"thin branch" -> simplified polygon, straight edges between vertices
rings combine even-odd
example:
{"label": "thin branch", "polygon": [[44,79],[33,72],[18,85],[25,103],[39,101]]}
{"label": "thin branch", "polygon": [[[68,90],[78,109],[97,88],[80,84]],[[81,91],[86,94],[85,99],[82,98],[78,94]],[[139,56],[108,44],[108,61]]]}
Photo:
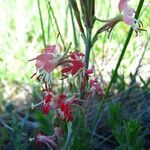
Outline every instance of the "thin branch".
{"label": "thin branch", "polygon": [[58,32],[63,45],[64,51],[66,49],[64,40],[61,33],[58,25],[57,20],[54,13],[53,8],[52,9],[51,5],[49,1],[49,7],[50,9],[55,22],[56,27]]}
{"label": "thin branch", "polygon": [[43,37],[43,41],[44,47],[46,47],[46,43],[45,34],[43,22],[41,10],[40,6],[40,2],[41,1],[37,0],[39,13],[40,17],[41,28],[42,30]]}

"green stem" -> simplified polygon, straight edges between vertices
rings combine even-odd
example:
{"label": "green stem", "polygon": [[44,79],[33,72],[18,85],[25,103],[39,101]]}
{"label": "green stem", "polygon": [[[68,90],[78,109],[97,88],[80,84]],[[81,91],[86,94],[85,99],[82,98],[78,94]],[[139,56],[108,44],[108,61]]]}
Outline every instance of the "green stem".
{"label": "green stem", "polygon": [[48,17],[48,26],[47,37],[47,41],[49,45],[50,39],[50,32],[51,18],[50,11],[49,4],[48,0],[45,0],[46,5],[47,9]]}
{"label": "green stem", "polygon": [[50,1],[49,3],[49,7],[53,18],[58,32],[60,36],[60,39],[63,45],[64,50],[66,50],[65,42],[59,28],[59,26],[56,18],[52,7],[51,6]]}
{"label": "green stem", "polygon": [[71,145],[71,141],[72,133],[72,122],[69,122],[68,125],[68,133],[66,141],[64,148],[64,150],[69,150]]}
{"label": "green stem", "polygon": [[83,27],[80,15],[80,10],[79,12],[78,6],[76,0],[69,0],[69,1],[74,12],[75,17],[79,27],[84,43],[86,39],[85,38],[84,28]]}
{"label": "green stem", "polygon": [[43,37],[43,41],[44,47],[46,47],[46,43],[45,34],[43,22],[42,17],[40,5],[40,1],[38,0],[37,0],[38,4],[38,8],[40,17],[41,26]]}
{"label": "green stem", "polygon": [[78,42],[77,38],[75,25],[73,13],[72,8],[70,3],[69,2],[69,6],[71,18],[72,23],[73,33],[74,37],[73,35],[74,39],[74,42],[75,48],[78,48]]}
{"label": "green stem", "polygon": [[86,68],[88,69],[89,64],[89,60],[91,47],[91,30],[89,27],[87,30],[86,42],[85,45],[85,60]]}
{"label": "green stem", "polygon": [[[127,37],[123,48],[119,58],[115,69],[110,82],[106,91],[105,98],[104,99],[108,98],[109,94],[109,92],[114,81],[117,75],[118,70],[122,61],[123,57],[125,53],[130,40],[133,32],[133,28],[131,27],[130,29]],[[138,18],[144,2],[144,0],[140,0],[139,5],[138,3],[138,7],[136,11],[135,18],[137,19]]]}

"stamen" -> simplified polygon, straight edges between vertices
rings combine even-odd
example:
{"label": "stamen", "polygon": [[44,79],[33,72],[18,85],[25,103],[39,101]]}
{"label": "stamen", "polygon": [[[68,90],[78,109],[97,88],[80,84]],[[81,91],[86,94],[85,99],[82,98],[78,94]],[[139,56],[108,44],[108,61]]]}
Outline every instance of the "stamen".
{"label": "stamen", "polygon": [[32,103],[31,104],[31,109],[35,109],[33,108],[36,107],[42,104],[43,103],[45,102],[43,101],[40,102],[36,104]]}
{"label": "stamen", "polygon": [[31,142],[35,140],[35,138],[29,138],[30,143]]}
{"label": "stamen", "polygon": [[31,79],[38,73],[34,73],[30,78]]}

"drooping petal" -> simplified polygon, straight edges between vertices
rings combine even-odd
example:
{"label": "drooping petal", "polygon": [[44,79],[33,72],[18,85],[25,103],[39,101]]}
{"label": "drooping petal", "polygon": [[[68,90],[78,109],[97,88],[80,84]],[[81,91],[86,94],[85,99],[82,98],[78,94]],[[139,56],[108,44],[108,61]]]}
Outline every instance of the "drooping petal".
{"label": "drooping petal", "polygon": [[45,52],[48,53],[56,54],[57,51],[56,46],[57,45],[52,45],[48,46],[46,49],[45,47]]}
{"label": "drooping petal", "polygon": [[85,74],[89,75],[93,73],[94,71],[94,69],[87,69],[85,72]]}
{"label": "drooping petal", "polygon": [[56,135],[52,136],[46,136],[41,134],[41,132],[39,132],[35,138],[36,142],[36,144],[40,145],[39,144],[41,145],[42,143],[47,145],[48,149],[50,150],[54,149],[58,149],[58,145],[54,139],[53,137]]}
{"label": "drooping petal", "polygon": [[37,61],[35,65],[37,69],[42,69],[44,67],[44,63],[40,61]]}
{"label": "drooping petal", "polygon": [[75,60],[76,60],[80,59],[84,57],[84,54],[81,52],[77,50],[75,51],[70,53],[70,58],[71,58]]}
{"label": "drooping petal", "polygon": [[124,11],[124,15],[126,15],[133,16],[133,15],[135,12],[136,11],[132,8],[126,8]]}
{"label": "drooping petal", "polygon": [[44,101],[45,103],[49,103],[52,99],[52,95],[50,94],[49,94],[45,96]]}
{"label": "drooping petal", "polygon": [[123,19],[125,23],[129,25],[133,25],[134,23],[134,18],[131,17],[127,15],[122,17],[124,18]]}
{"label": "drooping petal", "polygon": [[59,102],[59,105],[58,103],[60,110],[59,112],[58,110],[58,115],[60,116],[63,121],[72,121],[73,119],[73,118],[70,106],[69,104],[63,102]]}
{"label": "drooping petal", "polygon": [[85,65],[83,62],[75,60],[73,60],[72,63],[73,67],[72,68],[71,74],[73,75],[77,73],[80,69],[82,69]]}
{"label": "drooping petal", "polygon": [[64,101],[67,97],[66,94],[60,94],[58,98],[58,102]]}
{"label": "drooping petal", "polygon": [[72,66],[70,66],[63,68],[61,71],[61,72],[63,75],[71,71],[72,70]]}
{"label": "drooping petal", "polygon": [[54,59],[54,55],[52,54],[43,53],[39,55],[36,57],[37,60],[42,62],[45,63],[50,60]]}
{"label": "drooping petal", "polygon": [[48,104],[44,104],[42,107],[42,111],[45,115],[49,115],[48,114],[51,108],[49,102]]}
{"label": "drooping petal", "polygon": [[46,63],[45,64],[43,69],[47,72],[49,73],[52,72],[55,68],[56,66],[55,65],[52,61],[50,61]]}
{"label": "drooping petal", "polygon": [[129,0],[120,0],[118,6],[120,12],[124,11],[127,7],[127,1]]}

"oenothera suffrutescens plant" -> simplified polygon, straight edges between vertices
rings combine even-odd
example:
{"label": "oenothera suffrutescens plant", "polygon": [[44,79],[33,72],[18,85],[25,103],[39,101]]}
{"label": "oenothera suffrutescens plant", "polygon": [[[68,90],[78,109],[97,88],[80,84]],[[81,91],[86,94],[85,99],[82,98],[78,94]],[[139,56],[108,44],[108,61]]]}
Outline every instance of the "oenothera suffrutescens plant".
{"label": "oenothera suffrutescens plant", "polygon": [[[92,76],[95,70],[93,68],[95,67],[89,69],[89,61],[90,53],[91,49],[97,40],[99,34],[105,31],[109,31],[109,35],[116,24],[123,21],[125,24],[129,25],[133,28],[137,35],[141,28],[141,22],[133,17],[135,13],[135,9],[128,7],[128,0],[120,0],[118,4],[119,14],[113,18],[108,20],[102,20],[98,19],[95,15],[95,0],[80,0],[77,4],[77,0],[68,0],[69,5],[73,11],[83,39],[85,46],[85,52],[75,49],[73,52],[69,52],[71,45],[63,47],[59,44],[52,44],[48,46],[43,49],[42,53],[35,57],[32,61],[35,61],[35,65],[37,72],[33,74],[33,76],[37,75],[39,80],[43,83],[44,86],[42,91],[43,97],[40,103],[34,104],[32,102],[31,108],[41,107],[41,111],[46,115],[52,110],[54,115],[51,121],[52,121],[54,128],[54,135],[50,136],[44,135],[40,132],[33,138],[37,144],[46,144],[49,149],[60,149],[60,142],[63,137],[63,130],[61,126],[61,123],[56,121],[58,117],[62,122],[67,122],[69,127],[68,134],[65,145],[66,149],[68,145],[71,132],[69,132],[72,124],[74,123],[74,111],[78,111],[78,109],[73,110],[71,106],[84,109],[84,104],[89,102],[87,101],[96,95],[102,101],[104,93],[97,79]],[[52,76],[55,70],[59,71],[61,75],[61,80],[67,79],[69,86],[66,87],[70,93],[54,91],[51,85]],[[70,79],[74,80],[75,78],[79,78],[78,93],[73,93],[71,90],[71,84]],[[94,26],[96,19],[105,23],[101,28],[99,28],[95,34],[92,34],[92,30]],[[78,5],[80,5],[80,10]]]}

